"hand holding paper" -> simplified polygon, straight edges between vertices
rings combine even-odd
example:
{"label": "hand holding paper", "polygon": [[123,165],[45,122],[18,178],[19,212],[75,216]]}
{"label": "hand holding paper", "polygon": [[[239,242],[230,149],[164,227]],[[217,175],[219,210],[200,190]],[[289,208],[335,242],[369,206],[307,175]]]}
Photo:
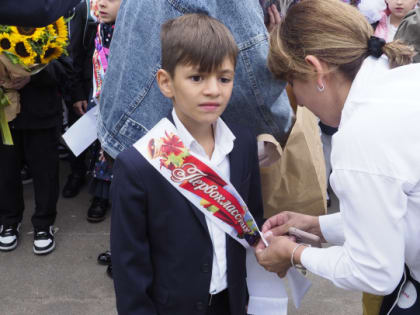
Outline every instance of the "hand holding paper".
{"label": "hand holding paper", "polygon": [[325,241],[321,232],[318,217],[292,212],[285,211],[273,216],[267,220],[264,224],[262,228],[263,235],[269,231],[275,236],[282,236],[287,234],[290,227],[294,227],[299,229],[316,235],[320,237],[322,242]]}

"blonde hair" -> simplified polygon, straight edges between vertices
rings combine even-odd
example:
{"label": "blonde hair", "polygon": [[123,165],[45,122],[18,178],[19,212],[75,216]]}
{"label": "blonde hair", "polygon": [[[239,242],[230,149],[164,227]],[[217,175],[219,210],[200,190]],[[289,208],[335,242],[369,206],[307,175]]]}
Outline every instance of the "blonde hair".
{"label": "blonde hair", "polygon": [[[351,82],[359,70],[364,59],[369,56],[368,47],[368,40],[373,34],[373,29],[364,16],[354,7],[339,0],[302,0],[290,9],[281,24],[271,33],[270,42],[270,49],[268,59],[268,67],[277,79],[290,80],[294,78],[304,79],[314,74],[314,69],[305,62],[305,56],[313,55],[333,68],[343,73]],[[383,53],[388,56],[391,68],[411,63],[415,53],[413,48],[397,41],[385,45],[382,49]]]}

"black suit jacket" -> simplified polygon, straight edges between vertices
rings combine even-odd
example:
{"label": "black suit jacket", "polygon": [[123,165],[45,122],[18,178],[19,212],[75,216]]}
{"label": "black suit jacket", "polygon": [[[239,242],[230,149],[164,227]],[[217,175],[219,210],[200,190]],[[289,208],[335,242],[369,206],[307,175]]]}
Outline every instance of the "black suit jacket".
{"label": "black suit jacket", "polygon": [[68,11],[75,7],[81,0],[1,0],[0,13],[0,24],[9,25],[15,25],[33,27],[38,27],[45,26],[55,21],[61,16],[65,15]]}
{"label": "black suit jacket", "polygon": [[[118,312],[122,315],[177,315],[206,314],[212,269],[213,250],[204,215],[185,198],[161,175],[151,166],[135,148],[131,147],[119,155],[114,165],[114,177],[111,190],[112,203],[111,245],[114,279]],[[228,125],[236,137],[233,149],[229,156],[230,162],[230,180],[249,207],[258,223],[262,222],[263,213],[256,139],[248,130],[238,126]],[[232,315],[244,315],[247,300],[246,281],[246,253],[244,247],[227,235],[226,249],[227,261],[227,278],[230,301],[230,310]]]}

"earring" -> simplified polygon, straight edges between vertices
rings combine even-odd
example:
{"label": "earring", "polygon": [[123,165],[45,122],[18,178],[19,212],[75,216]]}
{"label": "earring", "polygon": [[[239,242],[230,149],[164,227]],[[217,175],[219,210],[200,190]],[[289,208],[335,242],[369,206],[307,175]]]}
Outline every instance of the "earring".
{"label": "earring", "polygon": [[319,92],[323,92],[325,90],[325,86],[323,85],[319,86],[317,86],[317,88]]}

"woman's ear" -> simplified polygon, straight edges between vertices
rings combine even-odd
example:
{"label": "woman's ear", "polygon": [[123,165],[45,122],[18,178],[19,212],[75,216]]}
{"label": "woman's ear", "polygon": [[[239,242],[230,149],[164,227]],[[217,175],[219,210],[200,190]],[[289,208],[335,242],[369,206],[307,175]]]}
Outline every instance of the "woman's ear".
{"label": "woman's ear", "polygon": [[328,68],[326,64],[322,62],[316,57],[312,55],[309,55],[305,57],[305,59],[306,63],[310,65],[313,69],[316,74],[316,80],[318,87],[318,89],[323,90],[325,87],[325,78],[328,72]]}
{"label": "woman's ear", "polygon": [[171,76],[167,71],[163,69],[159,69],[156,77],[158,85],[160,90],[164,96],[170,99],[172,99],[174,95],[173,90],[173,85]]}

